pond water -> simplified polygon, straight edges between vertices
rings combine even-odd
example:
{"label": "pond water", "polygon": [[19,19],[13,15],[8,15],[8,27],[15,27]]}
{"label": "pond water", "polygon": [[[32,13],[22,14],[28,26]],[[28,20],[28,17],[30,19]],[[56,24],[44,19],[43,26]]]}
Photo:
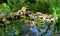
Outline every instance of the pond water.
{"label": "pond water", "polygon": [[[4,36],[18,36],[16,35],[20,36],[27,36],[25,35],[30,36],[53,36],[51,35],[56,36],[58,35],[59,36],[60,34],[55,34],[55,31],[58,31],[54,29],[54,25],[42,24],[41,23],[39,28],[38,26],[26,28],[26,26],[21,26],[24,27],[22,30],[19,31],[22,33],[16,34],[16,31],[14,29],[10,28],[7,30],[5,28],[5,31],[3,27],[3,30],[1,27],[0,30],[0,35],[3,36],[6,35]],[[37,29],[40,28],[39,30]],[[20,34],[21,34],[22,35],[20,35]],[[3,34],[4,34],[4,35],[3,35]]]}

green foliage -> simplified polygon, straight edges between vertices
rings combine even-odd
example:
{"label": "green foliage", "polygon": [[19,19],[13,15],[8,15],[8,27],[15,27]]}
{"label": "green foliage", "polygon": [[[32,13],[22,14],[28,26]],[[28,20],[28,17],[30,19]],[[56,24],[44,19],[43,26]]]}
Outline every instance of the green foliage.
{"label": "green foliage", "polygon": [[[60,22],[59,24],[60,20],[60,15],[59,17],[60,13],[60,3],[59,5],[60,1],[60,0],[52,0],[54,1],[50,0],[50,4],[51,10],[52,10],[54,11],[50,13],[55,13],[53,14],[54,16],[58,15],[58,22],[57,26],[58,24],[58,29],[60,29],[60,24],[59,26]],[[55,21],[55,23],[56,23],[56,22]]]}
{"label": "green foliage", "polygon": [[6,0],[8,1],[8,5],[11,7],[12,11],[16,11],[22,7],[25,3],[25,0]]}
{"label": "green foliage", "polygon": [[8,15],[11,15],[11,10],[9,6],[5,3],[2,3],[0,6],[0,17],[4,17]]}
{"label": "green foliage", "polygon": [[48,10],[50,6],[48,0],[44,1],[46,0],[37,0],[36,3],[36,5],[38,9],[37,11],[44,11],[44,13],[48,12]]}
{"label": "green foliage", "polygon": [[60,14],[58,17],[58,28],[60,31]]}
{"label": "green foliage", "polygon": [[37,11],[37,6],[36,5],[32,3],[32,4],[29,5],[29,9],[33,11]]}
{"label": "green foliage", "polygon": [[[0,4],[0,16],[2,18],[3,17],[11,16],[12,15],[12,11],[17,11],[17,10],[21,9],[22,6],[25,6],[28,7],[30,10],[32,10],[33,12],[36,12],[36,11],[44,11],[44,13],[49,13],[49,14],[53,14],[54,16],[58,15],[58,24],[60,24],[60,16],[59,15],[60,15],[60,0],[36,0],[32,2],[32,0],[7,0],[8,4],[7,3],[2,3],[2,4]],[[17,34],[19,33],[19,31],[23,30],[22,28],[24,27],[22,25],[24,25],[24,24],[26,25],[27,27],[29,27],[27,26],[28,23],[25,24],[25,22],[23,22],[24,20],[14,20],[14,21],[11,21],[11,23],[8,24],[6,24],[6,27],[5,30],[8,30],[10,28],[14,29],[14,31],[16,31]],[[41,23],[45,22],[43,20],[36,19],[37,20],[37,25],[40,26]],[[0,31],[1,34],[3,32],[3,29],[0,29],[0,30],[2,30],[2,31]],[[60,29],[60,25],[58,27]],[[29,18],[28,19],[29,19]],[[55,22],[56,23],[56,22]],[[39,28],[40,29],[40,28]],[[7,33],[6,33],[7,34]],[[8,36],[8,35],[7,36]]]}
{"label": "green foliage", "polygon": [[[22,32],[25,25],[27,29],[28,28],[27,23],[25,23],[23,19],[19,20],[15,20],[10,22],[10,23],[4,25],[6,26],[5,31],[8,31],[10,28],[13,29],[16,33],[18,36],[20,32],[21,34],[21,30]],[[6,35],[6,32],[5,33]]]}

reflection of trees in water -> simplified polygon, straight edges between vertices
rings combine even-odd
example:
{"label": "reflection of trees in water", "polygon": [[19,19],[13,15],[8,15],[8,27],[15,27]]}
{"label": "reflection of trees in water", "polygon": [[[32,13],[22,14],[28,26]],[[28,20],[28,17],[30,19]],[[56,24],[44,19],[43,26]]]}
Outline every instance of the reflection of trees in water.
{"label": "reflection of trees in water", "polygon": [[43,24],[39,27],[41,28],[39,33],[41,34],[39,35],[49,36],[53,34],[54,34],[54,25],[52,24],[48,25],[50,24]]}

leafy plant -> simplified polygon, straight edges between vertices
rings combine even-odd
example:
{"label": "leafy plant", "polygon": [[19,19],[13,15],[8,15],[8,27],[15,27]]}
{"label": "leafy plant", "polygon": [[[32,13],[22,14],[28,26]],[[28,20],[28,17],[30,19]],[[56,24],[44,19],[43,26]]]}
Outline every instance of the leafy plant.
{"label": "leafy plant", "polygon": [[6,0],[8,1],[8,5],[11,7],[12,11],[16,11],[20,9],[25,3],[25,0]]}
{"label": "leafy plant", "polygon": [[0,17],[4,17],[8,15],[12,15],[10,14],[12,13],[10,8],[6,3],[2,3],[0,6]]}
{"label": "leafy plant", "polygon": [[33,11],[37,11],[37,6],[36,5],[32,3],[32,4],[29,5],[29,9]]}

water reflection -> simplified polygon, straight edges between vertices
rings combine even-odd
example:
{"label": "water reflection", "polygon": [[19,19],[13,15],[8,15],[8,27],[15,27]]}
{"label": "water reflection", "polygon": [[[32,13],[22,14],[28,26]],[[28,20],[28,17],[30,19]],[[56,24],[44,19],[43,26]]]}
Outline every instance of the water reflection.
{"label": "water reflection", "polygon": [[[29,27],[27,29],[26,25],[21,26],[23,27],[21,31],[20,30],[21,34],[18,36],[50,36],[54,34],[55,33],[55,29],[54,24],[41,23],[39,27],[37,25],[34,21],[32,21],[29,23]],[[16,32],[11,28],[10,27],[8,31],[7,29],[7,31],[9,35],[10,36],[17,36]],[[37,29],[40,28],[39,30]]]}

